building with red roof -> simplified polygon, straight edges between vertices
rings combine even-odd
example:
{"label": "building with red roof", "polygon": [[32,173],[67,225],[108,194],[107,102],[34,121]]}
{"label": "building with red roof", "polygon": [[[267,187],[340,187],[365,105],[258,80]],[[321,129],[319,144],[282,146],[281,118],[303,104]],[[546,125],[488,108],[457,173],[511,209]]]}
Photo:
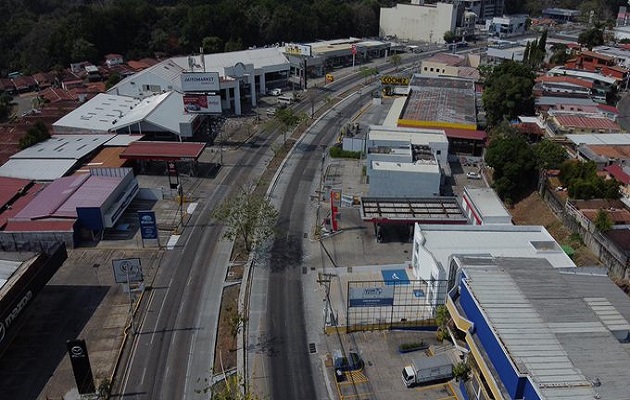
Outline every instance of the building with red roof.
{"label": "building with red roof", "polygon": [[[96,240],[105,229],[113,228],[138,191],[138,183],[130,168],[91,168],[89,173],[74,175],[57,179],[45,187],[37,187],[30,197],[28,202],[20,203],[12,213],[6,215],[0,231],[0,241],[3,245],[20,249],[31,246],[38,247],[37,242],[41,240],[48,242],[55,240],[63,242],[70,248],[74,247],[82,237],[91,240]],[[8,236],[14,237],[13,244],[8,246],[12,239]],[[16,180],[14,186],[23,183]]]}
{"label": "building with red roof", "polygon": [[561,114],[556,114],[551,116],[548,122],[550,122],[553,129],[557,135],[561,135],[579,133],[618,133],[624,130],[615,122],[610,119],[593,115]]}

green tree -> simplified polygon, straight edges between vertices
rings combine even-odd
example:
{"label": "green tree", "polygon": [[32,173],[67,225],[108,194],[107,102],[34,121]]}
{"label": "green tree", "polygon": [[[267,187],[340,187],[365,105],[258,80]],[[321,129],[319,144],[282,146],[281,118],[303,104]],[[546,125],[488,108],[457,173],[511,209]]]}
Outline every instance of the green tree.
{"label": "green tree", "polygon": [[597,27],[593,27],[579,34],[578,39],[578,43],[579,43],[590,49],[597,46],[604,44],[604,32],[601,28]]}
{"label": "green tree", "polygon": [[234,240],[238,239],[242,240],[247,251],[251,251],[254,246],[261,240],[265,240],[275,235],[275,223],[278,216],[278,212],[270,202],[264,197],[254,193],[254,186],[248,188],[242,187],[237,194],[226,200],[213,211],[211,216],[226,227],[225,238],[230,240]]}
{"label": "green tree", "polygon": [[46,140],[50,138],[50,134],[48,133],[48,129],[44,123],[38,120],[32,127],[28,129],[26,135],[19,140],[19,144],[21,149],[25,149],[31,146]]}
{"label": "green tree", "polygon": [[611,217],[607,211],[600,209],[597,213],[594,223],[596,228],[601,232],[605,232],[611,229],[613,225],[613,221]]}
{"label": "green tree", "polygon": [[523,55],[523,62],[524,64],[528,64],[529,62],[530,53],[531,49],[531,46],[529,41],[527,41],[525,49]]}
{"label": "green tree", "polygon": [[546,53],[546,48],[548,32],[546,28],[541,34],[541,35],[538,41],[538,48],[539,48],[541,52]]}
{"label": "green tree", "polygon": [[552,169],[556,169],[560,167],[564,161],[568,159],[568,154],[564,147],[558,143],[545,139],[534,145],[533,149],[536,156],[537,163],[537,167],[539,170]]}
{"label": "green tree", "polygon": [[389,61],[394,65],[396,70],[398,70],[399,67],[402,63],[402,58],[399,54],[395,53],[389,57]]}
{"label": "green tree", "polygon": [[503,134],[494,133],[486,151],[485,160],[488,166],[493,167],[493,178],[494,182],[493,186],[500,198],[508,202],[513,202],[532,188],[536,182],[538,176],[536,168],[536,158],[534,152],[520,133],[510,132]]}
{"label": "green tree", "polygon": [[549,61],[552,64],[564,64],[568,60],[570,56],[567,52],[568,48],[566,44],[560,43],[554,43],[551,48],[552,54]]}
{"label": "green tree", "polygon": [[456,41],[457,39],[457,37],[454,32],[453,32],[449,30],[444,33],[443,38],[446,43],[452,43]]}
{"label": "green tree", "polygon": [[287,133],[299,125],[302,121],[306,119],[306,116],[302,114],[297,114],[294,109],[288,108],[282,108],[277,110],[272,121],[276,124],[278,124],[283,133],[283,144],[286,144],[287,138]]}
{"label": "green tree", "polygon": [[223,51],[224,45],[223,40],[215,35],[210,37],[204,37],[202,41],[202,46],[205,54],[219,53]]}
{"label": "green tree", "polygon": [[107,80],[105,83],[105,90],[109,90],[110,89],[114,86],[121,81],[122,77],[121,76],[118,72],[114,72],[109,75]]}
{"label": "green tree", "polygon": [[470,368],[467,363],[462,361],[458,363],[453,366],[453,374],[455,377],[457,381],[462,380],[466,381],[468,378],[470,372]]}
{"label": "green tree", "polygon": [[519,115],[533,115],[534,111],[534,99],[532,91],[533,89],[535,76],[530,67],[517,62],[507,60],[492,69],[491,74],[485,79],[485,89],[482,96],[488,122],[492,127],[504,119],[512,120]]}

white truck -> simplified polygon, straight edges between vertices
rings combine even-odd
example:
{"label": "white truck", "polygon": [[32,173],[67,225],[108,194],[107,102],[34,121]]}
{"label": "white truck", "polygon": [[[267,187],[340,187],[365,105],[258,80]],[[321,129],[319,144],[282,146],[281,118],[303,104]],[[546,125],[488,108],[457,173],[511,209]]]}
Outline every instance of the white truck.
{"label": "white truck", "polygon": [[447,352],[430,357],[424,357],[413,359],[411,365],[405,366],[402,371],[402,380],[405,386],[409,388],[418,385],[430,383],[441,380],[447,380],[453,378],[453,361]]}

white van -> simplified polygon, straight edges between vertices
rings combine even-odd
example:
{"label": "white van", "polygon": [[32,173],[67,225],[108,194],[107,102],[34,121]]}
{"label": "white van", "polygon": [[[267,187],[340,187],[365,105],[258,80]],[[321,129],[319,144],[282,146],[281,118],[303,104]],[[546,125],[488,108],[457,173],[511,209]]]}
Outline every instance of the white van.
{"label": "white van", "polygon": [[279,104],[286,106],[291,105],[293,102],[294,101],[293,96],[279,96],[277,102]]}

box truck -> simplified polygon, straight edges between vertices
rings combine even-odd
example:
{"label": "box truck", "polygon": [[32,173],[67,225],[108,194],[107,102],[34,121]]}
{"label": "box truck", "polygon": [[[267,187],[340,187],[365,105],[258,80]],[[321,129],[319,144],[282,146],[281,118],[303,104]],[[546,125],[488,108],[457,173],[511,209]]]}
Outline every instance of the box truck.
{"label": "box truck", "polygon": [[426,384],[441,380],[447,380],[453,378],[453,363],[448,353],[443,353],[434,356],[417,358],[413,359],[410,365],[404,367],[402,371],[402,380],[406,387],[412,387],[418,385]]}

